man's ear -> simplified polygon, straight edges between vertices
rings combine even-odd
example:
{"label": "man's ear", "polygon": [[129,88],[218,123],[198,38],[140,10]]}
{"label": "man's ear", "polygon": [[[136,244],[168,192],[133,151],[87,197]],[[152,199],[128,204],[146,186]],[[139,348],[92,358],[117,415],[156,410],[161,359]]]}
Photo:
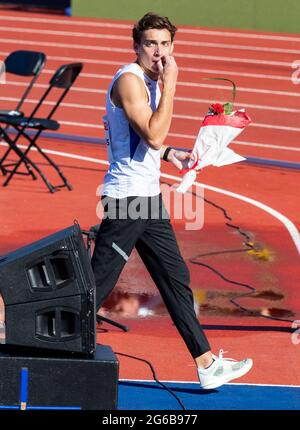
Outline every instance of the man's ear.
{"label": "man's ear", "polygon": [[140,47],[140,45],[136,42],[133,43],[133,48],[136,54],[138,55]]}

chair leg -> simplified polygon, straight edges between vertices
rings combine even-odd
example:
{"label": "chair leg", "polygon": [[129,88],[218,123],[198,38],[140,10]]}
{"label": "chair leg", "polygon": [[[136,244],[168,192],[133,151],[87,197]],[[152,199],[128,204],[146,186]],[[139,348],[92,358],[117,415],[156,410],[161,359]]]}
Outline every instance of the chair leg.
{"label": "chair leg", "polygon": [[[17,170],[22,163],[27,163],[31,165],[36,171],[40,176],[44,182],[51,193],[53,193],[59,188],[67,186],[69,190],[73,190],[70,184],[65,180],[66,182],[62,185],[56,186],[52,185],[45,175],[41,170],[27,155],[32,146],[37,146],[33,144],[29,144],[25,152],[23,152],[18,148],[20,160],[16,163],[14,169],[9,172],[10,173],[8,177],[4,183],[3,186],[7,186],[12,178],[17,172]],[[47,157],[43,152],[39,151],[46,159],[52,161],[49,157]],[[51,165],[55,164],[52,162]]]}
{"label": "chair leg", "polygon": [[[32,166],[37,172],[45,183],[51,193],[54,193],[55,191],[55,187],[51,184],[43,173],[38,167],[35,163],[30,160],[30,163]],[[19,173],[16,171],[21,163],[22,162],[26,163],[25,162],[25,157],[23,155],[21,162],[17,163],[12,171],[8,172],[10,173],[8,177],[3,184],[3,186],[7,186],[14,175],[14,174]],[[29,162],[29,160],[26,156],[27,160],[26,161]]]}
{"label": "chair leg", "polygon": [[27,134],[25,133],[23,129],[18,129],[23,136],[29,141],[29,145],[25,151],[25,155],[28,155],[27,154],[32,147],[34,147],[57,172],[64,184],[52,186],[56,192],[57,188],[58,189],[66,187],[70,190],[74,189],[73,188],[57,165],[37,144],[36,142],[38,138],[41,134],[43,130],[39,129],[36,135],[32,138]]}
{"label": "chair leg", "polygon": [[10,152],[11,152],[12,148],[10,147],[8,147],[8,148],[3,156],[0,161],[0,169],[4,176],[6,174],[5,169],[3,165],[3,164],[7,157]]}
{"label": "chair leg", "polygon": [[57,172],[61,179],[62,179],[63,183],[64,184],[55,186],[55,188],[61,188],[66,187],[70,190],[72,190],[73,189],[71,185],[66,178],[58,166],[37,144],[33,143],[33,145],[37,150],[48,162]]}
{"label": "chair leg", "polygon": [[[0,160],[0,169],[3,175],[4,176],[11,171],[6,168],[6,167],[15,166],[16,163],[10,163],[4,164],[4,163],[8,156],[11,151],[14,151],[20,158],[20,153],[22,153],[22,151],[18,148],[16,143],[19,137],[19,135],[13,140],[10,138],[6,131],[6,129],[1,129],[1,134],[4,139],[9,146],[5,153]],[[31,168],[30,164],[26,161],[27,162],[24,162],[26,169],[27,167],[27,172],[17,172],[18,174],[27,175],[31,175],[34,180],[38,179],[37,178]]]}
{"label": "chair leg", "polygon": [[28,158],[26,152],[28,152],[28,147],[27,150],[23,153],[18,147],[17,150],[20,159],[15,165],[14,169],[9,172],[9,175],[3,184],[3,186],[7,186],[14,175],[15,174],[17,173],[17,169],[18,169],[22,162],[29,164],[33,167],[40,176],[48,188],[51,193],[55,192],[55,187],[49,182],[47,178],[39,168],[33,161]]}
{"label": "chair leg", "polygon": [[[28,162],[24,160],[24,164],[27,170],[27,172],[19,172],[21,171],[14,172],[17,174],[27,176],[31,176],[33,180],[37,180],[37,178]],[[12,163],[8,163],[2,166],[0,166],[0,169],[3,174],[3,176],[6,176],[6,174],[12,172],[6,167],[11,167],[15,166],[16,163],[14,162]]]}
{"label": "chair leg", "polygon": [[[36,179],[31,167],[39,174],[51,193],[53,193],[60,188],[66,187],[70,190],[72,190],[72,187],[57,165],[53,161],[35,142],[39,136],[42,130],[40,129],[33,139],[25,133],[23,129],[17,127],[17,130],[19,133],[15,141],[12,141],[8,135],[4,131],[3,133],[5,136],[5,140],[9,143],[11,148],[16,152],[20,159],[15,163],[11,164],[15,167],[12,170],[4,169],[5,173],[9,173],[9,175],[2,186],[7,186],[14,175],[15,174],[19,174],[24,172],[17,172],[21,164],[24,163],[32,177]],[[47,178],[39,168],[27,155],[33,146],[46,160],[57,172],[64,184],[53,186]],[[29,145],[24,152],[14,143],[20,137],[18,136],[22,135],[29,141]],[[3,158],[5,159],[7,157],[6,153]],[[0,165],[1,168],[1,162]]]}

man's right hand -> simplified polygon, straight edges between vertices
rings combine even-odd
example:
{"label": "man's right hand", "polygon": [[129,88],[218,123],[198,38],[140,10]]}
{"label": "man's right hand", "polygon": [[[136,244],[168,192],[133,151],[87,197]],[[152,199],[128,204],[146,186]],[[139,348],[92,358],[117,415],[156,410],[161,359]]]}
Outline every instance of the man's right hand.
{"label": "man's right hand", "polygon": [[163,84],[164,89],[171,89],[175,90],[178,73],[178,68],[174,57],[172,56],[163,56],[157,64],[160,78]]}

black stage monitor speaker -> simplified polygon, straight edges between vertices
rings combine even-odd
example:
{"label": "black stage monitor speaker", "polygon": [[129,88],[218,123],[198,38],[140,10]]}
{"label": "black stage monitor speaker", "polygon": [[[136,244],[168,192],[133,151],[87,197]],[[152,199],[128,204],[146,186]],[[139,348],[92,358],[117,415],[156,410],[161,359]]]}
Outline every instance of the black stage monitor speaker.
{"label": "black stage monitor speaker", "polygon": [[97,345],[94,356],[83,356],[77,357],[65,355],[51,356],[49,351],[48,356],[41,356],[36,352],[18,354],[13,347],[2,345],[0,349],[0,410],[54,410],[109,410],[117,408],[118,383],[118,360],[109,346]]}
{"label": "black stage monitor speaker", "polygon": [[95,350],[95,290],[94,277],[79,225],[72,226],[19,249],[0,258],[0,288],[5,308],[5,344],[93,354]]}

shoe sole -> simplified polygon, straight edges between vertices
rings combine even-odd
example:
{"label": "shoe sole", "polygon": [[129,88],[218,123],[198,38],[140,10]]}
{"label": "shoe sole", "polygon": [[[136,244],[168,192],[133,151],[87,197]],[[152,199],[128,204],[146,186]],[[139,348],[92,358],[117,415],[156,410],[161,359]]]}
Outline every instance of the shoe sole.
{"label": "shoe sole", "polygon": [[219,380],[214,383],[208,384],[204,386],[201,386],[202,389],[212,389],[217,388],[235,379],[239,378],[243,376],[248,372],[250,371],[253,365],[253,361],[251,359],[251,361],[246,367],[246,365],[241,369],[234,374],[234,376],[229,377],[221,379],[222,378],[218,378]]}

